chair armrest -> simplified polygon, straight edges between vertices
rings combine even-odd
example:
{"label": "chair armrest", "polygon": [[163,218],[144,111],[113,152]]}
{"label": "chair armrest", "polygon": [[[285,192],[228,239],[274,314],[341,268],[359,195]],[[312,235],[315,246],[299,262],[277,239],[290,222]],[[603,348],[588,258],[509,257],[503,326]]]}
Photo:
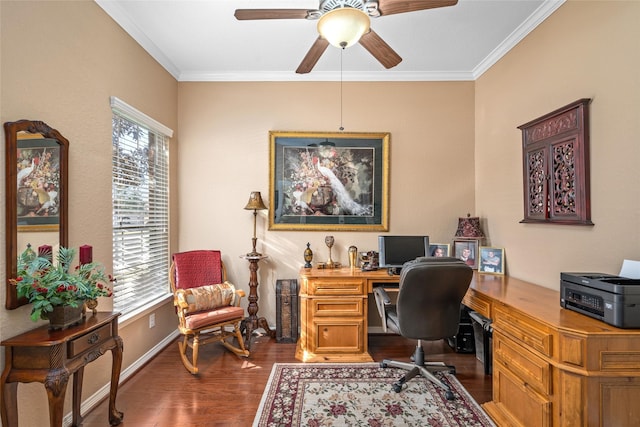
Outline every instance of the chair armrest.
{"label": "chair armrest", "polygon": [[184,293],[185,293],[183,289],[179,289],[174,292],[174,306],[180,309],[183,309],[188,307],[188,303],[186,302],[186,298],[184,297]]}
{"label": "chair armrest", "polygon": [[386,292],[383,287],[374,287],[373,292],[376,304],[382,323],[383,332],[387,332],[387,323],[386,306],[392,306],[391,300]]}
{"label": "chair armrest", "polygon": [[242,298],[246,296],[246,294],[244,290],[239,289],[235,289],[235,294],[232,303],[233,306],[240,306],[240,302]]}
{"label": "chair armrest", "polygon": [[374,287],[373,290],[374,296],[376,299],[376,301],[380,300],[384,305],[389,305],[391,304],[391,300],[387,293],[383,287],[379,286],[380,287]]}

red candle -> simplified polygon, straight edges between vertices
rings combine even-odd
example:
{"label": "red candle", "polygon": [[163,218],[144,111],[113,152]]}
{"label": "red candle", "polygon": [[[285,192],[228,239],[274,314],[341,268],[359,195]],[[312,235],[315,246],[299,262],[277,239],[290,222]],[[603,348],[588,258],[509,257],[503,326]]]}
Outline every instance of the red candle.
{"label": "red candle", "polygon": [[46,245],[46,244],[38,247],[38,256],[41,257],[46,258],[50,261],[52,261],[52,246],[50,245]]}
{"label": "red candle", "polygon": [[83,245],[79,247],[79,260],[81,265],[86,264],[88,264],[92,262],[92,246],[88,245]]}

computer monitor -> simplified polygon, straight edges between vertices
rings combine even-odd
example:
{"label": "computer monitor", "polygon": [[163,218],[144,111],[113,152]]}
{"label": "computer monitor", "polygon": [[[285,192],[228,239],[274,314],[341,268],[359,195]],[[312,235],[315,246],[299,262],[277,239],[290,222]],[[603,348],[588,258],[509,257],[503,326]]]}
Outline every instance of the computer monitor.
{"label": "computer monitor", "polygon": [[387,268],[391,274],[399,274],[401,269],[405,262],[411,261],[419,257],[428,256],[429,240],[429,236],[400,236],[384,235],[378,237],[379,249],[379,266],[382,268]]}

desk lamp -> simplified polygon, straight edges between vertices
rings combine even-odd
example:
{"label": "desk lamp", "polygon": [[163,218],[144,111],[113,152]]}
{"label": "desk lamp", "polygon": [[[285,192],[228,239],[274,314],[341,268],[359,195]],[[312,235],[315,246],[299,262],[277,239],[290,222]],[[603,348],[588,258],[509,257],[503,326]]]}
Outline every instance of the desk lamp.
{"label": "desk lamp", "polygon": [[480,240],[485,237],[483,232],[480,227],[480,221],[479,217],[471,217],[469,213],[468,213],[466,218],[459,218],[457,230],[455,236],[456,238],[460,238],[476,239]]}
{"label": "desk lamp", "polygon": [[252,248],[252,252],[248,253],[247,256],[252,257],[261,256],[261,254],[256,251],[256,244],[257,240],[256,233],[256,220],[258,210],[263,210],[267,209],[262,200],[261,195],[259,191],[251,192],[249,200],[247,204],[244,208],[246,210],[253,210],[254,220],[253,229]]}

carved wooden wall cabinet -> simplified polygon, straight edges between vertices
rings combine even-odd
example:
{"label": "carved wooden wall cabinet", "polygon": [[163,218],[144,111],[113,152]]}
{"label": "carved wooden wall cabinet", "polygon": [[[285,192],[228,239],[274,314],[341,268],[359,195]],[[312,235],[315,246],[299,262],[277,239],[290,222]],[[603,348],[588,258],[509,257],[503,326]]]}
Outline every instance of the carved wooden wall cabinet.
{"label": "carved wooden wall cabinet", "polygon": [[523,223],[553,223],[562,224],[593,225],[590,218],[589,153],[589,131],[588,108],[591,99],[581,99],[518,127],[522,132],[523,157],[524,215]]}

